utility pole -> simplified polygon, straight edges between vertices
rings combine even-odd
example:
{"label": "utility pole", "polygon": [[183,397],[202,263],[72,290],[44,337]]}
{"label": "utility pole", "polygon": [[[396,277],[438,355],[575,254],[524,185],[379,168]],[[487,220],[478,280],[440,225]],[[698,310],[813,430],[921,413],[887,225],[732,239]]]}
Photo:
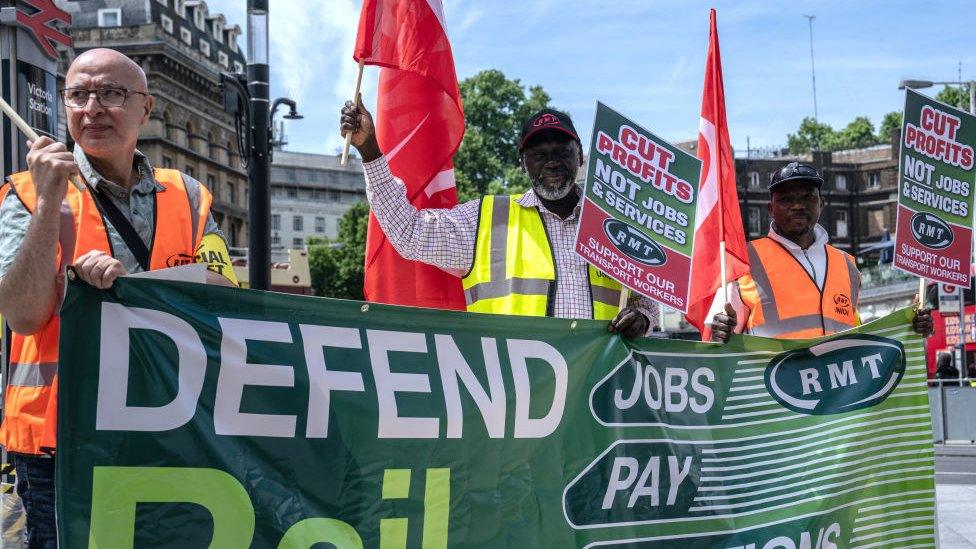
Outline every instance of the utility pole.
{"label": "utility pole", "polygon": [[248,263],[249,288],[268,291],[270,284],[270,179],[269,130],[268,0],[247,0],[248,34],[247,85],[250,96],[250,130],[251,140],[248,205],[249,213]]}
{"label": "utility pole", "polygon": [[811,67],[813,94],[814,116],[815,122],[818,122],[818,114],[816,90],[815,68],[814,61],[813,36],[813,20],[817,17],[814,15],[804,15],[804,17],[808,19],[809,29],[810,45]]}

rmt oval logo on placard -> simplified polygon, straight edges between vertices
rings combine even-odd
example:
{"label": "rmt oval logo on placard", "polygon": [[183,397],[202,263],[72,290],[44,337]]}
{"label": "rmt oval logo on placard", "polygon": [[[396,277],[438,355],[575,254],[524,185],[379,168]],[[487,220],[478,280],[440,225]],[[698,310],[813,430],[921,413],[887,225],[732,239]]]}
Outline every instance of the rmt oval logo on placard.
{"label": "rmt oval logo on placard", "polygon": [[873,406],[883,401],[897,386],[905,371],[905,354],[903,345],[895,340],[869,335],[858,334],[834,339],[803,350],[785,352],[775,357],[766,369],[765,384],[772,396],[785,407],[799,413],[811,415],[825,415],[843,413]]}
{"label": "rmt oval logo on placard", "polygon": [[621,221],[611,218],[604,221],[603,226],[606,235],[620,251],[636,261],[649,266],[661,266],[667,261],[667,256],[663,248],[643,233]]}
{"label": "rmt oval logo on placard", "polygon": [[944,221],[940,218],[930,213],[919,212],[912,216],[910,223],[912,233],[919,243],[927,247],[934,249],[942,249],[948,247],[953,241],[953,232],[951,227]]}

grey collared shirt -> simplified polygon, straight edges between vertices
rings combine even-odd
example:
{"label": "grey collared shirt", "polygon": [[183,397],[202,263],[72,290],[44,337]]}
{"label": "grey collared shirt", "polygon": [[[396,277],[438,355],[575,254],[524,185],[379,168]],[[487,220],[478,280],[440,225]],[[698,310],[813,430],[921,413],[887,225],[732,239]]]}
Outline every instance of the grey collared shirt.
{"label": "grey collared shirt", "polygon": [[[146,246],[151,248],[155,226],[155,193],[165,191],[164,186],[154,179],[152,167],[146,157],[137,150],[132,161],[139,174],[139,181],[129,189],[106,179],[94,169],[80,147],[74,147],[74,157],[85,180],[94,188],[107,191],[107,195],[129,221]],[[13,193],[9,193],[0,206],[0,277],[4,276],[15,259],[26,234],[31,215],[22,202]],[[143,270],[119,233],[106,219],[106,227],[114,257],[120,261],[129,273],[139,272]],[[191,206],[196,212],[200,201],[201,184],[189,175],[182,174]],[[223,237],[211,214],[207,219],[202,234],[216,234]]]}

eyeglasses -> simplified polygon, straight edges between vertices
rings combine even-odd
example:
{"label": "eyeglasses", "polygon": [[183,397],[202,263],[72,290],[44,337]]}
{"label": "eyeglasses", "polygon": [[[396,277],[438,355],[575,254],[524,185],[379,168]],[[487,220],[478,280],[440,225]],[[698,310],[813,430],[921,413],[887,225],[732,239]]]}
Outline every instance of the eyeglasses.
{"label": "eyeglasses", "polygon": [[120,107],[124,105],[129,95],[134,94],[139,94],[148,97],[147,93],[135,91],[131,91],[124,88],[101,88],[94,90],[90,90],[83,88],[67,88],[60,91],[65,106],[73,108],[82,108],[86,107],[91,95],[94,94],[99,104],[103,107]]}

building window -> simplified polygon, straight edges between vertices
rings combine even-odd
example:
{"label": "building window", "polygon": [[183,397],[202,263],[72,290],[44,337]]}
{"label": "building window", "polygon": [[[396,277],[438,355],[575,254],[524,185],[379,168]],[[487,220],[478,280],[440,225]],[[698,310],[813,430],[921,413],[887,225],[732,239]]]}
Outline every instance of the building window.
{"label": "building window", "polygon": [[847,190],[847,180],[846,175],[839,174],[834,176],[835,184],[835,188],[838,190]]}
{"label": "building window", "polygon": [[271,216],[272,226],[272,230],[281,230],[281,218],[280,214],[274,214]]}
{"label": "building window", "polygon": [[207,15],[204,8],[204,4],[198,4],[194,12],[194,21],[198,29],[202,31],[206,31],[205,19]]}
{"label": "building window", "polygon": [[303,217],[299,215],[295,215],[293,218],[293,231],[303,231]]}
{"label": "building window", "polygon": [[162,167],[168,169],[174,168],[173,167],[173,161],[171,157],[167,156],[162,156]]}
{"label": "building window", "polygon": [[293,238],[293,247],[296,248],[302,248],[304,245],[304,240],[301,238]]}
{"label": "building window", "polygon": [[227,38],[230,49],[234,52],[238,52],[237,38],[238,34],[239,27],[235,26],[229,29]]}
{"label": "building window", "polygon": [[760,180],[759,173],[754,171],[748,172],[749,178],[749,188],[760,188]]}
{"label": "building window", "polygon": [[884,209],[880,208],[870,209],[867,211],[868,231],[868,236],[880,236],[886,227]]}
{"label": "building window", "polygon": [[848,238],[848,215],[847,211],[841,210],[835,212],[836,227],[835,236],[838,238]]}
{"label": "building window", "polygon": [[868,174],[868,178],[867,189],[875,189],[880,187],[880,172],[872,172]]}
{"label": "building window", "polygon": [[216,183],[216,179],[214,175],[212,174],[207,174],[206,179],[206,188],[212,192],[215,188]]}
{"label": "building window", "polygon": [[288,187],[286,190],[286,194],[288,198],[297,198],[298,192],[297,188],[293,187]]}
{"label": "building window", "polygon": [[242,63],[238,61],[234,61],[233,66],[234,64],[234,71],[237,73],[243,73],[244,71],[244,67]]}
{"label": "building window", "polygon": [[216,41],[223,44],[223,38],[224,30],[219,18],[214,20],[213,25],[213,36]]}
{"label": "building window", "polygon": [[335,190],[329,190],[329,201],[334,202],[339,202],[340,200],[340,195],[339,191]]}
{"label": "building window", "polygon": [[750,236],[755,236],[760,234],[761,230],[761,224],[760,209],[757,207],[748,207],[748,230]]}
{"label": "building window", "polygon": [[98,23],[98,27],[114,27],[121,26],[121,8],[107,8],[105,9],[99,9],[97,13]]}
{"label": "building window", "polygon": [[238,155],[236,151],[236,144],[228,140],[226,148],[228,157],[228,162],[230,166],[235,168],[239,166],[239,160]]}
{"label": "building window", "polygon": [[196,178],[196,174],[195,170],[192,166],[186,165],[184,171],[185,174],[193,178]]}
{"label": "building window", "polygon": [[188,28],[182,27],[180,29],[180,34],[182,41],[188,45],[192,45],[192,33]]}
{"label": "building window", "polygon": [[200,50],[205,56],[209,57],[210,55],[210,43],[204,40],[200,40],[199,45]]}
{"label": "building window", "polygon": [[229,68],[229,59],[226,53],[222,51],[218,51],[218,60],[219,64],[225,68]]}
{"label": "building window", "polygon": [[315,217],[315,232],[320,234],[325,232],[325,225],[326,225],[324,217]]}
{"label": "building window", "polygon": [[281,239],[279,235],[276,234],[271,236],[271,244],[275,246],[280,246],[281,244]]}
{"label": "building window", "polygon": [[227,191],[226,195],[229,203],[233,204],[237,204],[237,199],[236,186],[230,183],[227,183]]}
{"label": "building window", "polygon": [[171,34],[173,33],[173,20],[166,15],[161,15],[161,25],[165,31]]}
{"label": "building window", "polygon": [[185,8],[185,0],[174,0],[174,10],[179,17],[184,18],[186,17]]}

